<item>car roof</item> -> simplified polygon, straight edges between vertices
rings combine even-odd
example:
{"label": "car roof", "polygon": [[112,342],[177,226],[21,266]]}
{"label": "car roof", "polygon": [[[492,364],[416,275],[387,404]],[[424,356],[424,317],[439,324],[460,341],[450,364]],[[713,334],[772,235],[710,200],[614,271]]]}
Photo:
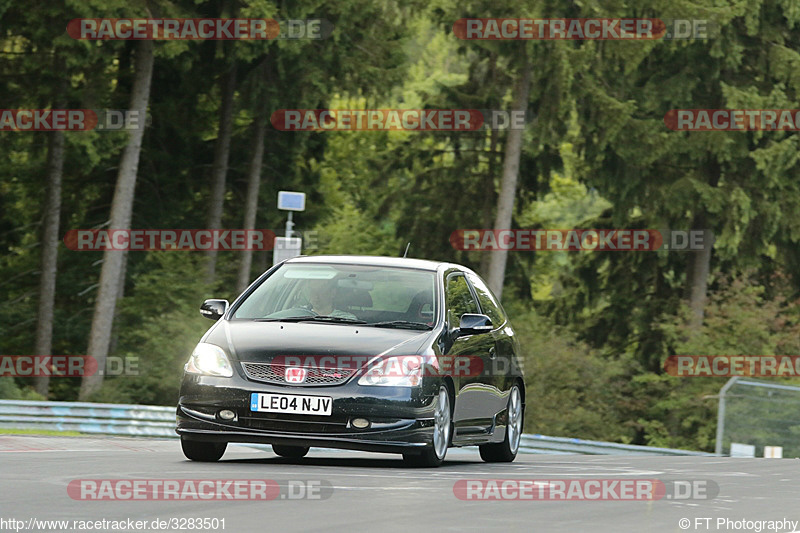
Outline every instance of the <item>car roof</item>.
{"label": "car roof", "polygon": [[378,256],[348,255],[320,255],[316,256],[299,256],[286,261],[287,264],[307,263],[320,264],[339,264],[362,265],[387,267],[412,268],[422,270],[435,271],[445,265],[450,266],[450,263],[419,259]]}

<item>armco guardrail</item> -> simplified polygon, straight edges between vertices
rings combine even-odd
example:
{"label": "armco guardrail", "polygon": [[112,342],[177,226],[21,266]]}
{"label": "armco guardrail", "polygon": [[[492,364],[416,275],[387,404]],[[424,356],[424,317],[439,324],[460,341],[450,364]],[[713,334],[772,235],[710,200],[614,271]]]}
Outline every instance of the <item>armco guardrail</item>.
{"label": "armco guardrail", "polygon": [[579,439],[575,438],[556,437],[534,434],[523,434],[520,443],[520,452],[524,453],[573,454],[614,455],[641,455],[714,456],[712,453],[685,450],[623,444]]}
{"label": "armco guardrail", "polygon": [[[0,400],[0,429],[36,429],[54,431],[73,431],[81,433],[175,438],[175,407],[75,402],[63,402]],[[714,454],[684,450],[652,447],[531,434],[523,434],[520,445],[520,453],[557,454],[629,455],[689,455],[708,456]]]}
{"label": "armco guardrail", "polygon": [[158,437],[177,437],[175,430],[175,407],[147,406],[142,405],[94,403],[0,400],[0,429],[36,429],[54,431],[74,431],[82,433]]}

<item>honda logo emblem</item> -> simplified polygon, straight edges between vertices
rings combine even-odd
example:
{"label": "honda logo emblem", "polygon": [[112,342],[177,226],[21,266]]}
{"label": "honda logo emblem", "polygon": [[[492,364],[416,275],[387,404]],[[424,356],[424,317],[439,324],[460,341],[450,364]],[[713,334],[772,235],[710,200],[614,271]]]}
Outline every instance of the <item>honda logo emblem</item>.
{"label": "honda logo emblem", "polygon": [[289,367],[285,369],[285,381],[288,383],[302,383],[306,380],[307,373],[306,369],[302,368],[294,367]]}

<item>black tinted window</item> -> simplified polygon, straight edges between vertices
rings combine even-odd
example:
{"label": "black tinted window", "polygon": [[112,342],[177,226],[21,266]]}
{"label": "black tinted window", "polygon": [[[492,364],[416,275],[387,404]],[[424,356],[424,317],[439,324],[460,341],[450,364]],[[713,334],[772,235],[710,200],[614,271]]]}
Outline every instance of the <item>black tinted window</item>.
{"label": "black tinted window", "polygon": [[482,279],[475,275],[470,274],[469,278],[477,295],[483,313],[487,315],[492,320],[493,326],[497,327],[503,324],[506,320],[505,315],[499,303]]}
{"label": "black tinted window", "polygon": [[448,277],[446,292],[447,306],[448,314],[447,318],[451,326],[458,326],[461,316],[465,313],[478,313],[478,306],[471,293],[465,277],[462,275],[452,275]]}
{"label": "black tinted window", "polygon": [[260,284],[237,309],[233,318],[242,319],[251,319],[299,317],[311,315],[328,315],[365,320],[369,322],[408,319],[409,308],[415,312],[413,320],[432,321],[435,314],[435,273],[410,269],[353,265],[287,263]]}

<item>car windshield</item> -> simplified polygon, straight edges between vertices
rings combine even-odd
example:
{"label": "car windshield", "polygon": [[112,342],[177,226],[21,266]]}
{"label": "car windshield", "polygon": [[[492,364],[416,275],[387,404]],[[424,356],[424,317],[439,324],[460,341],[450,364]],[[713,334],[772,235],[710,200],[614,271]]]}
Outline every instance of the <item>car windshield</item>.
{"label": "car windshield", "polygon": [[269,321],[301,321],[305,320],[335,324],[365,324],[369,326],[411,329],[431,329],[436,317],[435,272],[412,269],[355,265],[323,264],[297,264],[287,263],[261,283],[235,311],[233,318]]}

